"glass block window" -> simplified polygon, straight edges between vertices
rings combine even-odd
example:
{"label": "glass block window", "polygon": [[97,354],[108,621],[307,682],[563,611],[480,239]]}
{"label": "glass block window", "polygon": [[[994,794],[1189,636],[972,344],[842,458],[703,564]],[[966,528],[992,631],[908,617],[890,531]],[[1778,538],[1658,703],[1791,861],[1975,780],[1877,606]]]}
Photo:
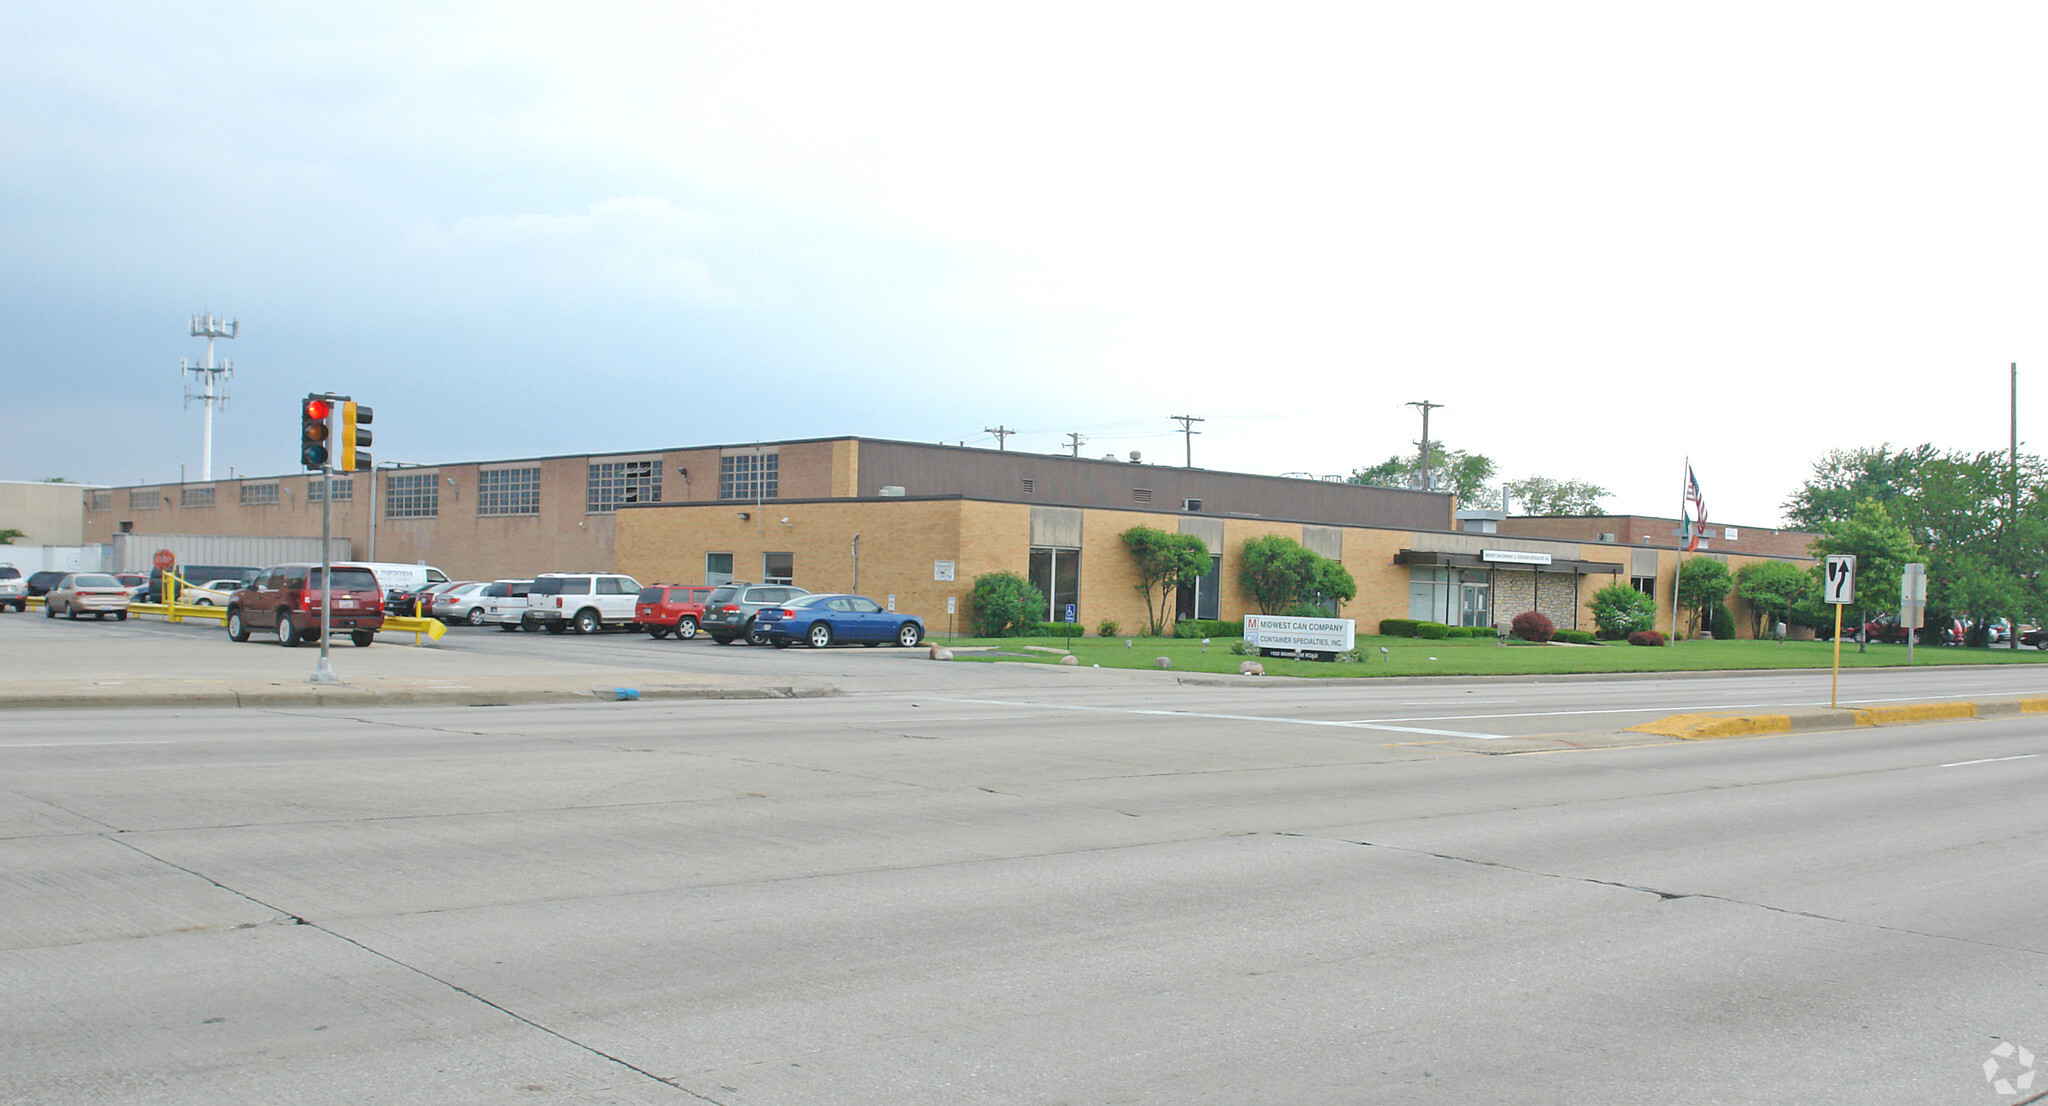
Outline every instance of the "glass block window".
{"label": "glass block window", "polygon": [[215,504],[215,486],[204,487],[182,487],[180,491],[180,500],[179,504],[181,508],[212,508]]}
{"label": "glass block window", "polygon": [[720,500],[775,499],[779,493],[779,454],[774,452],[762,453],[732,454],[721,457],[720,488]]}
{"label": "glass block window", "polygon": [[112,507],[112,490],[98,490],[90,493],[90,502],[89,509],[95,511],[110,511]]}
{"label": "glass block window", "polygon": [[440,478],[438,472],[418,473],[393,473],[387,475],[385,491],[385,518],[419,518],[438,517],[438,491]]}
{"label": "glass block window", "polygon": [[[337,502],[353,500],[352,477],[338,477],[331,480],[332,499]],[[323,481],[317,477],[308,479],[307,503],[321,502],[323,494]]]}
{"label": "glass block window", "polygon": [[613,513],[621,504],[661,502],[661,466],[658,460],[592,463],[588,466],[587,511],[591,513]]}
{"label": "glass block window", "polygon": [[150,510],[157,509],[161,504],[160,492],[154,488],[147,489],[130,489],[128,497],[128,506],[130,510]]}
{"label": "glass block window", "polygon": [[278,503],[280,487],[278,483],[256,484],[245,484],[240,487],[239,496],[240,504],[244,506],[261,505],[273,505]]}
{"label": "glass block window", "polygon": [[540,467],[527,467],[480,471],[478,475],[477,498],[477,515],[484,516],[538,515],[539,511]]}

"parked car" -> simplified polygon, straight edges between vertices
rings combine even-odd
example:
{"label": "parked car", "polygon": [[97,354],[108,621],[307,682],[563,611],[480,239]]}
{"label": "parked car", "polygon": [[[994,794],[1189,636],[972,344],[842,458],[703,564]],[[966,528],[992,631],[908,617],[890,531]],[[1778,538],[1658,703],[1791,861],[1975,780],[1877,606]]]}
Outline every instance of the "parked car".
{"label": "parked car", "polygon": [[71,573],[63,575],[45,595],[45,616],[53,619],[61,611],[71,620],[77,620],[81,614],[91,614],[97,619],[103,619],[108,614],[114,614],[118,620],[125,621],[132,598],[131,590],[109,573]]}
{"label": "parked car", "polygon": [[[247,642],[253,630],[271,629],[280,645],[288,647],[317,640],[321,627],[323,595],[318,564],[290,563],[264,569],[250,586],[234,592],[225,613],[226,632],[233,642]],[[383,589],[377,577],[366,565],[345,563],[332,565],[331,589],[333,596],[327,620],[331,632],[348,634],[357,647],[368,647],[384,624]]]}
{"label": "parked car", "polygon": [[25,581],[26,594],[30,597],[44,596],[70,573],[60,570],[44,570],[30,574]]}
{"label": "parked car", "polygon": [[394,616],[402,614],[411,615],[418,610],[413,598],[416,593],[433,585],[449,582],[449,577],[439,569],[429,565],[389,562],[348,562],[354,565],[370,569],[379,582],[384,591],[384,610]]}
{"label": "parked car", "polygon": [[924,638],[924,624],[917,616],[891,612],[869,597],[846,594],[807,594],[779,606],[765,606],[755,613],[756,632],[776,648],[786,648],[800,640],[815,649],[837,644],[860,644],[871,647],[891,642],[903,647],[914,647]]}
{"label": "parked car", "polygon": [[[193,581],[226,582],[222,583],[208,583],[209,587],[229,595],[254,580],[260,569],[256,567],[227,565],[178,565],[171,571],[182,580]],[[164,602],[162,575],[161,571],[153,570],[148,574],[149,582],[146,593],[137,597],[149,602]],[[215,605],[225,604],[225,597],[215,601]],[[181,594],[180,601],[189,601]]]}
{"label": "parked car", "polygon": [[673,633],[679,641],[695,638],[705,609],[705,601],[714,589],[711,585],[685,585],[655,584],[642,589],[636,599],[634,620],[658,640]]}
{"label": "parked car", "polygon": [[225,606],[235,591],[240,590],[244,585],[244,581],[237,579],[216,579],[200,584],[180,588],[177,592],[178,603],[202,606]]}
{"label": "parked car", "polygon": [[461,622],[471,625],[482,625],[484,607],[480,592],[490,585],[485,581],[466,581],[443,587],[438,587],[431,592],[427,615],[448,623]]}
{"label": "parked car", "polygon": [[481,593],[485,604],[484,623],[497,625],[503,632],[523,629],[528,596],[532,580],[498,580],[487,586]]}
{"label": "parked car", "polygon": [[757,633],[755,613],[768,606],[780,606],[798,597],[810,594],[808,590],[788,585],[758,585],[736,582],[715,588],[705,600],[706,609],[701,621],[701,630],[719,644],[728,645],[737,640],[745,640],[750,644],[766,644],[768,640]]}
{"label": "parked car", "polygon": [[[1964,634],[1960,620],[1929,615],[1923,619],[1923,624],[1914,635],[1915,642],[1922,644],[1961,644]],[[1870,619],[1863,627],[1864,640],[1875,642],[1902,643],[1906,641],[1908,628],[1901,624],[1896,612],[1885,612]]]}
{"label": "parked car", "polygon": [[26,610],[28,593],[21,572],[14,565],[0,565],[0,610],[10,606],[18,613]]}
{"label": "parked car", "polygon": [[131,601],[141,601],[147,591],[150,581],[148,574],[132,573],[114,573],[114,578],[130,591]]}
{"label": "parked car", "polygon": [[609,625],[636,628],[633,609],[642,586],[630,576],[606,573],[542,573],[534,579],[527,597],[526,623],[559,635],[572,627],[580,634],[595,633]]}

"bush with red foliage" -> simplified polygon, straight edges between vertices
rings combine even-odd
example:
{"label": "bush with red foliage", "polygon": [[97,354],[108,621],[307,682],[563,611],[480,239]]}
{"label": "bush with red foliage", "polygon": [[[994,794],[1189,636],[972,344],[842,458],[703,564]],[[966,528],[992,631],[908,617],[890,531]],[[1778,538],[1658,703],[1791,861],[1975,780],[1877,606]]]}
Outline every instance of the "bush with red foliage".
{"label": "bush with red foliage", "polygon": [[1631,633],[1627,638],[1628,644],[1640,646],[1664,646],[1667,642],[1666,636],[1659,631],[1653,630],[1643,630]]}
{"label": "bush with red foliage", "polygon": [[1511,635],[1534,643],[1547,643],[1555,636],[1555,628],[1551,619],[1539,611],[1527,611],[1515,616],[1511,623]]}

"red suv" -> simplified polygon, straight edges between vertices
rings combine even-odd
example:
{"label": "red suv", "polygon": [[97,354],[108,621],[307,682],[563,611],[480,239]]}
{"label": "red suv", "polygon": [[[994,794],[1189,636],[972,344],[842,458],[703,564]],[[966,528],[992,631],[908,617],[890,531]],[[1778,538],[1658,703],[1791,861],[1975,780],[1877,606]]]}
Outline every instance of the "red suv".
{"label": "red suv", "polygon": [[657,640],[672,633],[680,640],[695,638],[705,607],[705,600],[713,589],[711,585],[678,585],[656,584],[643,588],[636,598],[634,621],[646,629]]}
{"label": "red suv", "polygon": [[[319,564],[282,564],[265,569],[252,584],[233,593],[227,604],[225,623],[228,635],[236,642],[247,642],[253,629],[272,629],[279,644],[287,647],[318,640],[321,624],[322,595]],[[328,621],[332,632],[348,633],[356,646],[368,647],[384,623],[383,589],[368,566],[335,563],[332,568],[333,599]]]}

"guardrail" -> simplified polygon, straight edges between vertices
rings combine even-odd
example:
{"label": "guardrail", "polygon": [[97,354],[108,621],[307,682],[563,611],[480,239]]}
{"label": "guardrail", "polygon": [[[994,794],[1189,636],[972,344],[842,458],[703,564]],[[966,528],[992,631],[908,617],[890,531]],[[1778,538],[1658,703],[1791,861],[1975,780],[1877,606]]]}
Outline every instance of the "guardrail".
{"label": "guardrail", "polygon": [[[188,619],[198,619],[225,625],[226,611],[221,607],[197,604],[132,602],[129,607],[130,614],[164,618],[168,622],[178,623]],[[421,644],[421,635],[435,642],[448,632],[448,626],[437,618],[387,616],[379,633],[410,633],[414,635],[413,645]],[[46,602],[42,596],[27,597],[28,606],[39,609]]]}

